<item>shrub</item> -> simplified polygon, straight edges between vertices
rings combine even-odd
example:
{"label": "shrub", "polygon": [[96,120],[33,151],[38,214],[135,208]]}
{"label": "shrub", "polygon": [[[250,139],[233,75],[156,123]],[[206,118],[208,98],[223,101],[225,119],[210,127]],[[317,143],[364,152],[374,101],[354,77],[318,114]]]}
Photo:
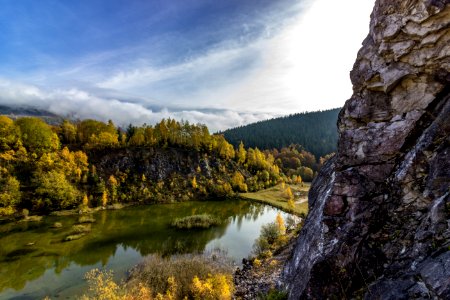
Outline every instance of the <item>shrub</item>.
{"label": "shrub", "polygon": [[269,244],[273,244],[278,238],[281,234],[279,228],[277,224],[273,222],[262,226],[260,236],[261,237],[265,239],[266,239]]}
{"label": "shrub", "polygon": [[[232,283],[231,276],[233,269],[231,262],[222,252],[217,253],[213,253],[198,255],[179,255],[166,258],[155,255],[148,256],[143,262],[131,271],[130,279],[127,285],[130,287],[142,284],[151,290],[155,296],[158,293],[162,294],[171,288],[166,278],[172,277],[177,288],[173,295],[175,299],[181,299],[184,297],[201,299],[205,299],[197,296],[202,295],[207,290],[199,289],[200,285],[212,284],[213,294],[226,294],[227,289],[231,292],[233,288]],[[197,278],[196,282],[197,286],[195,288],[194,278]],[[221,299],[230,299],[230,297],[226,297]],[[227,283],[228,289],[224,283]],[[219,289],[222,291],[215,291]]]}
{"label": "shrub", "polygon": [[268,293],[268,294],[263,297],[262,298],[262,299],[267,300],[284,300],[288,299],[288,295],[287,292],[283,291],[280,291],[275,289],[271,289]]}
{"label": "shrub", "polygon": [[204,300],[227,299],[231,299],[232,293],[232,288],[233,284],[232,281],[232,277],[229,273],[228,275],[222,274],[216,274],[212,275],[210,273],[204,281],[195,276],[192,282],[192,287],[191,289],[193,298],[197,300]]}
{"label": "shrub", "polygon": [[270,245],[267,240],[267,239],[260,236],[260,237],[255,240],[253,247],[253,251],[255,255],[259,256],[270,249]]}
{"label": "shrub", "polygon": [[173,221],[171,225],[171,226],[176,228],[179,229],[187,229],[202,228],[200,229],[210,228],[211,226],[215,226],[220,224],[219,220],[207,214],[204,214],[200,215],[194,215],[182,218],[178,218]]}

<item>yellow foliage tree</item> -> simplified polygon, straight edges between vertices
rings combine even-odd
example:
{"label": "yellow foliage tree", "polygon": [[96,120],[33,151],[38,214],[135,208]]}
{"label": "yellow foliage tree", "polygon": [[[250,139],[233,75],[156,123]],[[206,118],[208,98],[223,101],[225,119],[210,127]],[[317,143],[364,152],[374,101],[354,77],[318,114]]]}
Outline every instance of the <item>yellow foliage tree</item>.
{"label": "yellow foliage tree", "polygon": [[285,190],[284,195],[285,193],[285,197],[289,200],[294,199],[294,196],[290,187],[288,186]]}
{"label": "yellow foliage tree", "polygon": [[248,188],[244,178],[242,174],[238,171],[236,171],[233,176],[231,180],[231,184],[234,189],[240,192],[247,192]]}
{"label": "yellow foliage tree", "polygon": [[198,186],[197,181],[195,175],[191,182],[192,187],[193,189],[197,189]]}
{"label": "yellow foliage tree", "polygon": [[83,207],[87,207],[88,205],[89,200],[87,194],[84,194],[82,201],[82,203]]}
{"label": "yellow foliage tree", "polygon": [[289,199],[287,203],[288,206],[291,211],[293,211],[295,208],[295,203],[293,199]]}
{"label": "yellow foliage tree", "polygon": [[243,142],[241,141],[239,145],[238,150],[236,154],[236,156],[238,163],[243,164],[245,163],[247,152],[245,149]]}
{"label": "yellow foliage tree", "polygon": [[102,196],[102,206],[105,207],[108,201],[108,194],[106,190],[104,190]]}
{"label": "yellow foliage tree", "polygon": [[284,235],[286,233],[286,229],[285,225],[284,220],[280,213],[278,213],[276,219],[276,224],[277,222],[278,229],[281,235]]}

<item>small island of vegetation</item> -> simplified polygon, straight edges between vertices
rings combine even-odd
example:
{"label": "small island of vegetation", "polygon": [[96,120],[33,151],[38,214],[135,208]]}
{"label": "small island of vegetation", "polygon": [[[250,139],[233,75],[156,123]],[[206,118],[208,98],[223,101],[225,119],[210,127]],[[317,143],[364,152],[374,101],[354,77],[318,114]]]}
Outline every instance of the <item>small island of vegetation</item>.
{"label": "small island of vegetation", "polygon": [[211,226],[215,226],[220,224],[220,221],[216,218],[208,214],[203,214],[199,215],[194,215],[176,219],[172,222],[171,226],[178,229],[201,229],[210,228]]}

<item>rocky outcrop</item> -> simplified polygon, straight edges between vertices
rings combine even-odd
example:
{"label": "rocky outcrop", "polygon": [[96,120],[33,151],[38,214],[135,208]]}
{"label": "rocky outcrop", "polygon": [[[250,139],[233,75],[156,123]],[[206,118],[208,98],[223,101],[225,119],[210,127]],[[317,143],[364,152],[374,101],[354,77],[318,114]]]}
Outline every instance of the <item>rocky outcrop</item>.
{"label": "rocky outcrop", "polygon": [[450,0],[415,0],[399,1],[377,0],[371,17],[370,32],[364,41],[352,71],[353,95],[346,103],[340,114],[338,122],[339,138],[338,151],[335,157],[328,161],[313,184],[310,194],[310,212],[290,261],[286,264],[283,275],[291,299],[308,298],[353,298],[378,299],[450,298],[450,45]]}

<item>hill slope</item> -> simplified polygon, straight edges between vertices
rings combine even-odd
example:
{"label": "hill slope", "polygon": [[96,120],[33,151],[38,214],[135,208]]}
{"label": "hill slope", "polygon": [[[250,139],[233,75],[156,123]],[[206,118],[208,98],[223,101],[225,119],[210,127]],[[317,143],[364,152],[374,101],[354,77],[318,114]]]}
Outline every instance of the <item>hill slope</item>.
{"label": "hill slope", "polygon": [[336,125],[338,114],[340,109],[332,109],[323,111],[301,113],[259,122],[240,127],[238,127],[221,132],[228,141],[236,146],[242,141],[247,147],[257,147],[261,149],[281,148],[293,144],[299,144],[305,147],[306,150],[312,153],[317,157],[323,156],[329,153],[336,151],[337,139],[338,139]]}

